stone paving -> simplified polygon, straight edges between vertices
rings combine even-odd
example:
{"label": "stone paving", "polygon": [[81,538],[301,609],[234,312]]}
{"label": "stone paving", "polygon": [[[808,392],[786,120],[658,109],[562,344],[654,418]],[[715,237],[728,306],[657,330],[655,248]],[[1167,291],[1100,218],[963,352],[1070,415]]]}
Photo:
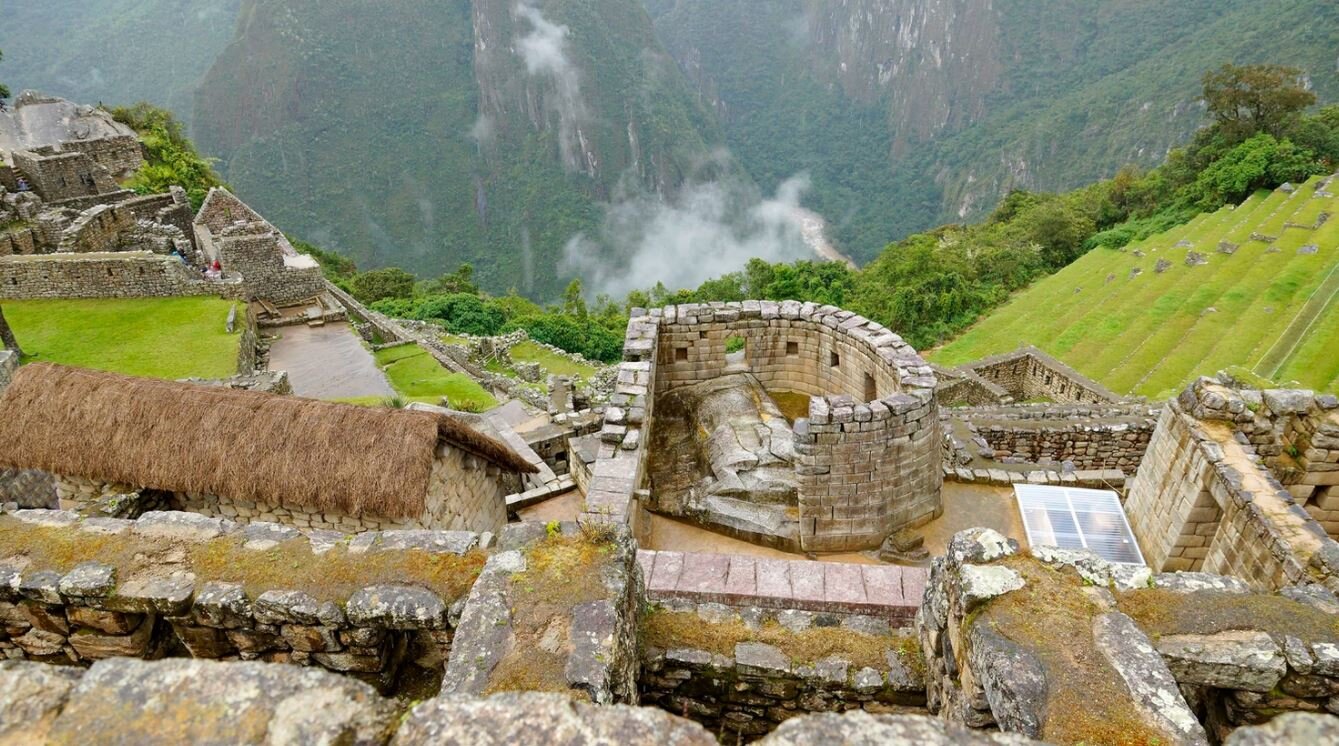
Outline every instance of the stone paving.
{"label": "stone paving", "polygon": [[834,611],[875,616],[909,624],[921,602],[928,573],[927,569],[884,565],[861,565],[807,561],[771,560],[741,556],[640,550],[637,557],[646,578],[648,596],[652,601],[670,599],[720,603],[733,606],[794,609],[814,611]]}
{"label": "stone paving", "polygon": [[290,326],[281,329],[281,338],[271,346],[269,364],[270,369],[287,371],[294,393],[299,396],[323,399],[334,399],[376,396],[389,397],[395,394],[373,357],[347,323],[334,323],[320,327]]}

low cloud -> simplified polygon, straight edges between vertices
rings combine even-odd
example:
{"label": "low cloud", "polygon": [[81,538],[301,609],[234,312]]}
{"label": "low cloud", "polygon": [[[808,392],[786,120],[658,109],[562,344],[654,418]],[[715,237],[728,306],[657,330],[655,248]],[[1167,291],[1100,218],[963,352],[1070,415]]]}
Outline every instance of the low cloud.
{"label": "low cloud", "polygon": [[586,112],[580,90],[580,72],[568,56],[567,42],[570,30],[567,26],[549,22],[539,10],[522,2],[516,9],[516,15],[530,25],[530,31],[516,40],[516,51],[524,63],[529,75],[551,80],[554,86],[554,94],[550,99],[550,104],[556,108],[559,121],[559,142],[565,166],[570,170],[583,169],[580,126],[586,119]]}
{"label": "low cloud", "polygon": [[721,180],[686,187],[671,202],[654,195],[636,197],[611,205],[597,235],[578,234],[566,245],[564,268],[581,275],[588,290],[620,297],[635,289],[651,289],[658,281],[670,289],[691,288],[712,277],[741,269],[749,259],[757,257],[770,261],[790,261],[811,256],[800,231],[797,213],[803,193],[810,187],[807,174],[800,174],[782,183],[773,197],[763,198],[754,191]]}

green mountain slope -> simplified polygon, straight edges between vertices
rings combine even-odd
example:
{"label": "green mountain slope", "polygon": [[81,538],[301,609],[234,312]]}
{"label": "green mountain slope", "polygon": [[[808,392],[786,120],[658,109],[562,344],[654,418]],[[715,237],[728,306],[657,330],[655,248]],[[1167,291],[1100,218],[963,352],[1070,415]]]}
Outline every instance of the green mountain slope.
{"label": "green mountain slope", "polygon": [[[1162,399],[1173,394],[1193,378],[1237,365],[1266,377],[1323,390],[1339,391],[1339,221],[1328,218],[1339,213],[1339,198],[1331,192],[1339,183],[1315,178],[1294,191],[1259,192],[1237,208],[1228,207],[1120,250],[1095,249],[1056,274],[1041,280],[930,357],[936,362],[953,365],[1027,344],[1036,345],[1116,391]],[[1193,251],[1207,263],[1191,265]]]}
{"label": "green mountain slope", "polygon": [[30,88],[76,101],[117,105],[147,101],[174,111],[180,119],[189,123],[196,86],[216,55],[232,39],[240,0],[42,0],[35,2],[20,1],[0,3],[0,48],[5,54],[0,73],[17,95],[19,88]]}
{"label": "green mountain slope", "polygon": [[400,0],[375,4],[351,0],[246,0],[237,37],[214,63],[197,97],[195,137],[204,151],[220,155],[225,178],[276,223],[311,240],[342,249],[364,264],[398,264],[425,276],[436,276],[468,260],[485,286],[503,292],[510,286],[539,298],[555,298],[565,281],[559,270],[563,247],[574,234],[599,224],[603,202],[626,193],[670,193],[689,176],[711,171],[710,152],[718,141],[710,115],[701,109],[671,59],[658,51],[649,18],[637,0],[549,0],[530,7],[503,0]]}
{"label": "green mountain slope", "polygon": [[1323,0],[1111,0],[1107,2],[999,0],[986,8],[971,0],[787,0],[761,4],[747,0],[646,0],[663,41],[722,120],[728,144],[764,190],[796,171],[810,170],[815,186],[806,202],[828,218],[841,249],[862,261],[872,258],[888,241],[938,224],[980,218],[1011,188],[1060,191],[1105,177],[1127,162],[1154,165],[1202,123],[1198,99],[1201,73],[1225,62],[1280,62],[1307,69],[1323,101],[1339,96],[1333,49],[1339,48],[1339,6]]}

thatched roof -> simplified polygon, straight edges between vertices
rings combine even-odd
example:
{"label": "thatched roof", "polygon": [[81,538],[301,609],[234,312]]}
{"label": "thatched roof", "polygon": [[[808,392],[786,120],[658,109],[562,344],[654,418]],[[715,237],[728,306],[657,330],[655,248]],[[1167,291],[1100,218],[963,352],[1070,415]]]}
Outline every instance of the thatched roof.
{"label": "thatched roof", "polygon": [[62,475],[171,491],[213,494],[235,500],[252,500],[398,518],[421,516],[437,443],[445,442],[514,472],[533,473],[535,468],[499,442],[446,415],[382,408],[371,408],[240,390],[138,378],[47,364],[23,366],[0,399],[0,468],[36,468]]}

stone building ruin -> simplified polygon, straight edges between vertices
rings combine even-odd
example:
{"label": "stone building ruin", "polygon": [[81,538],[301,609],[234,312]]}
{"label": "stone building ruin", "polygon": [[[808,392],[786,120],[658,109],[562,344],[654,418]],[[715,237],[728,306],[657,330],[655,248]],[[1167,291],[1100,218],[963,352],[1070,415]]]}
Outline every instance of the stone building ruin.
{"label": "stone building ruin", "polygon": [[375,530],[386,528],[499,531],[507,520],[506,496],[520,491],[521,477],[536,470],[506,446],[451,417],[430,412],[369,408],[235,389],[140,379],[42,364],[23,366],[0,400],[5,417],[0,426],[0,466],[13,469],[38,469],[55,474],[60,508],[95,515],[132,516],[151,508],[182,510],[244,522],[266,521],[312,529]]}
{"label": "stone building ruin", "polygon": [[[812,552],[875,548],[891,533],[938,516],[941,450],[934,375],[911,347],[881,325],[836,307],[796,302],[746,301],[635,310],[629,323],[623,363],[600,436],[602,443],[591,477],[587,510],[624,516],[643,508],[679,515],[761,543]],[[807,401],[807,409],[787,427],[768,392],[783,392]],[[649,502],[632,506],[636,491],[647,487]],[[681,440],[673,450],[655,447],[664,438]],[[689,485],[681,478],[684,468],[697,476]]]}

